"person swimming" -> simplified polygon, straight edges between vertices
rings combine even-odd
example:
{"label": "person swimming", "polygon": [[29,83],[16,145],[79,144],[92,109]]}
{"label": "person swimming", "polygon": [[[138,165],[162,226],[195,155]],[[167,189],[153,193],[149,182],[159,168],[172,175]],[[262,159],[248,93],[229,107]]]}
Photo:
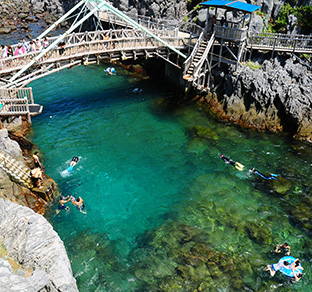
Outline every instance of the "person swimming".
{"label": "person swimming", "polygon": [[76,156],[74,156],[71,161],[70,164],[70,165],[67,169],[68,173],[69,172],[73,171],[73,169],[78,162],[79,162],[79,158]]}
{"label": "person swimming", "polygon": [[66,204],[65,203],[69,202],[72,198],[72,196],[68,197],[70,196],[64,197],[66,196],[61,196],[59,200],[58,209],[56,210],[56,214],[58,214],[61,210],[65,209],[68,213],[70,211],[69,207],[64,205]]}
{"label": "person swimming", "polygon": [[70,166],[74,167],[78,162],[79,160],[80,159],[76,156],[74,156],[71,161]]}
{"label": "person swimming", "polygon": [[227,164],[229,164],[233,166],[237,169],[241,171],[244,169],[244,165],[243,165],[238,162],[233,161],[233,160],[228,158],[223,155],[220,155],[221,159]]}
{"label": "person swimming", "polygon": [[73,203],[76,207],[78,211],[79,210],[81,213],[86,214],[85,205],[83,203],[83,199],[80,197],[79,196],[76,200],[73,196],[72,199],[72,205]]}
{"label": "person swimming", "polygon": [[254,168],[253,168],[250,170],[254,173],[267,180],[273,179],[278,180],[278,175],[276,174],[270,174],[270,176],[267,176],[261,173],[257,170]]}

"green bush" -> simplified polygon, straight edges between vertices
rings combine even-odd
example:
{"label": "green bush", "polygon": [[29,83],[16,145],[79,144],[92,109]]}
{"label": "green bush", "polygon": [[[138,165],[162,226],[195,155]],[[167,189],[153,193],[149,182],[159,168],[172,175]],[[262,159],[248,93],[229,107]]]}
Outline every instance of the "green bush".
{"label": "green bush", "polygon": [[298,19],[297,24],[300,28],[302,33],[305,34],[310,34],[312,30],[312,7],[310,6],[302,6],[304,7],[296,8],[294,13],[297,17]]}
{"label": "green bush", "polygon": [[294,8],[291,7],[290,4],[286,3],[287,4],[284,4],[275,22],[274,23],[271,19],[269,26],[272,28],[272,32],[285,33],[288,22],[288,19],[289,15],[293,14],[298,18],[297,23],[298,26],[303,34],[310,34],[312,30],[312,7],[310,6],[306,6]]}
{"label": "green bush", "polygon": [[259,64],[257,64],[251,61],[247,61],[246,63],[245,61],[245,65],[251,68],[252,70],[261,69],[262,66]]}

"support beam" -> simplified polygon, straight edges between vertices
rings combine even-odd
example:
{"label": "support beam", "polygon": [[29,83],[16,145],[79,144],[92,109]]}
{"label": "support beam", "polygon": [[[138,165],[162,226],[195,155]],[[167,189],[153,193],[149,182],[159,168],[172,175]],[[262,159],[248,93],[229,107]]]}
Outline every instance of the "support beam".
{"label": "support beam", "polygon": [[39,54],[29,63],[13,76],[9,81],[9,83],[11,83],[24,73],[25,71],[37,62],[42,57],[48,52],[52,49],[62,40],[69,34],[73,31],[81,24],[98,10],[105,6],[107,2],[101,1],[100,5],[96,5],[94,9],[93,9],[79,21],[63,34],[59,37],[51,44]]}
{"label": "support beam", "polygon": [[136,28],[146,33],[173,51],[185,59],[188,57],[172,46],[167,43],[144,27],[133,20],[125,14],[114,7],[107,2],[102,0],[91,0],[90,3],[91,5],[93,2],[96,3],[100,2],[104,3],[103,7],[115,14],[117,16],[121,18]]}

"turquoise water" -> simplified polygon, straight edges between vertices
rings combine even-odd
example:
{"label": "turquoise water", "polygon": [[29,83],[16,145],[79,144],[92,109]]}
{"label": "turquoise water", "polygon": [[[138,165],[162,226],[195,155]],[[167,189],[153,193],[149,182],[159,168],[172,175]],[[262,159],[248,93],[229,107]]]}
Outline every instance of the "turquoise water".
{"label": "turquoise water", "polygon": [[[285,135],[277,135],[253,132],[215,121],[199,106],[173,101],[177,95],[164,81],[142,80],[117,67],[116,76],[105,76],[103,65],[73,68],[44,78],[31,83],[36,101],[44,106],[43,114],[33,118],[32,141],[39,146],[46,172],[56,181],[63,194],[83,197],[88,214],[82,214],[69,203],[70,212],[55,213],[57,202],[51,206],[46,216],[64,241],[80,291],[311,291],[311,241],[309,237],[312,205],[310,198],[311,172],[312,159],[310,146],[293,140]],[[293,255],[301,259],[305,274],[299,283],[291,283],[289,279],[278,273],[271,279],[265,270],[266,265],[277,262],[281,256],[271,252],[275,245],[285,241],[291,245]],[[275,172],[282,177],[278,182],[266,181],[248,171],[252,166],[264,173]],[[245,165],[244,171],[239,171],[219,158],[221,153]],[[73,156],[79,156],[80,160],[72,173],[63,175]],[[133,92],[134,87],[142,89],[140,94]]]}

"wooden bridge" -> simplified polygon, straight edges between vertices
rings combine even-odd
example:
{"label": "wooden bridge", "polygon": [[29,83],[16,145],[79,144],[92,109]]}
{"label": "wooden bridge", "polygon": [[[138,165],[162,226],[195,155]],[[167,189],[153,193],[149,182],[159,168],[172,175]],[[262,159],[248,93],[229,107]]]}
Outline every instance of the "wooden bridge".
{"label": "wooden bridge", "polygon": [[[13,83],[15,86],[22,87],[34,80],[65,68],[72,67],[76,65],[87,64],[91,62],[98,62],[101,60],[106,60],[110,62],[128,59],[136,59],[140,57],[148,58],[153,57],[160,57],[167,58],[170,53],[170,50],[151,37],[147,36],[139,30],[129,29],[119,29],[121,30],[96,31],[92,32],[74,33],[66,36],[63,40],[65,46],[56,46],[42,57],[38,58],[34,64],[19,78]],[[42,52],[38,51],[3,59],[1,61],[0,80],[2,83],[2,87],[11,86],[9,79],[13,74],[21,69],[38,55]],[[165,31],[161,33],[162,39],[179,49],[185,49],[188,44],[188,39],[178,36],[175,31]],[[51,44],[57,37],[47,39]],[[12,46],[14,51],[16,46]]]}
{"label": "wooden bridge", "polygon": [[[61,36],[48,38],[49,46],[42,51],[30,52],[17,56],[0,59],[0,87],[5,88],[15,87],[15,93],[1,91],[0,109],[0,116],[19,115],[27,115],[29,119],[32,115],[40,113],[43,108],[33,103],[32,94],[27,93],[27,99],[22,90],[27,84],[36,79],[60,70],[78,65],[86,65],[92,63],[98,63],[102,60],[113,62],[119,60],[159,57],[176,66],[181,68],[182,63],[178,57],[186,57],[182,52],[189,52],[188,57],[184,64],[184,79],[200,90],[208,91],[213,84],[211,80],[211,70],[222,63],[236,66],[247,59],[248,51],[250,56],[253,50],[271,51],[272,55],[276,52],[284,52],[294,54],[299,60],[303,62],[296,54],[312,54],[312,36],[259,33],[249,33],[249,27],[245,25],[246,18],[236,22],[228,22],[224,26],[219,19],[213,23],[207,18],[206,27],[202,28],[190,23],[180,22],[167,22],[151,18],[126,15],[113,8],[104,1],[91,1],[84,0],[91,11]],[[111,30],[99,30],[88,32],[73,33],[74,29],[94,13],[99,21],[108,21],[124,28]],[[61,19],[44,33],[48,32],[63,19]],[[253,9],[258,9],[258,6],[251,5]],[[83,4],[79,3],[73,9]],[[17,44],[12,49],[15,51]],[[43,38],[43,34],[37,38]],[[102,10],[103,6],[107,10]]]}

